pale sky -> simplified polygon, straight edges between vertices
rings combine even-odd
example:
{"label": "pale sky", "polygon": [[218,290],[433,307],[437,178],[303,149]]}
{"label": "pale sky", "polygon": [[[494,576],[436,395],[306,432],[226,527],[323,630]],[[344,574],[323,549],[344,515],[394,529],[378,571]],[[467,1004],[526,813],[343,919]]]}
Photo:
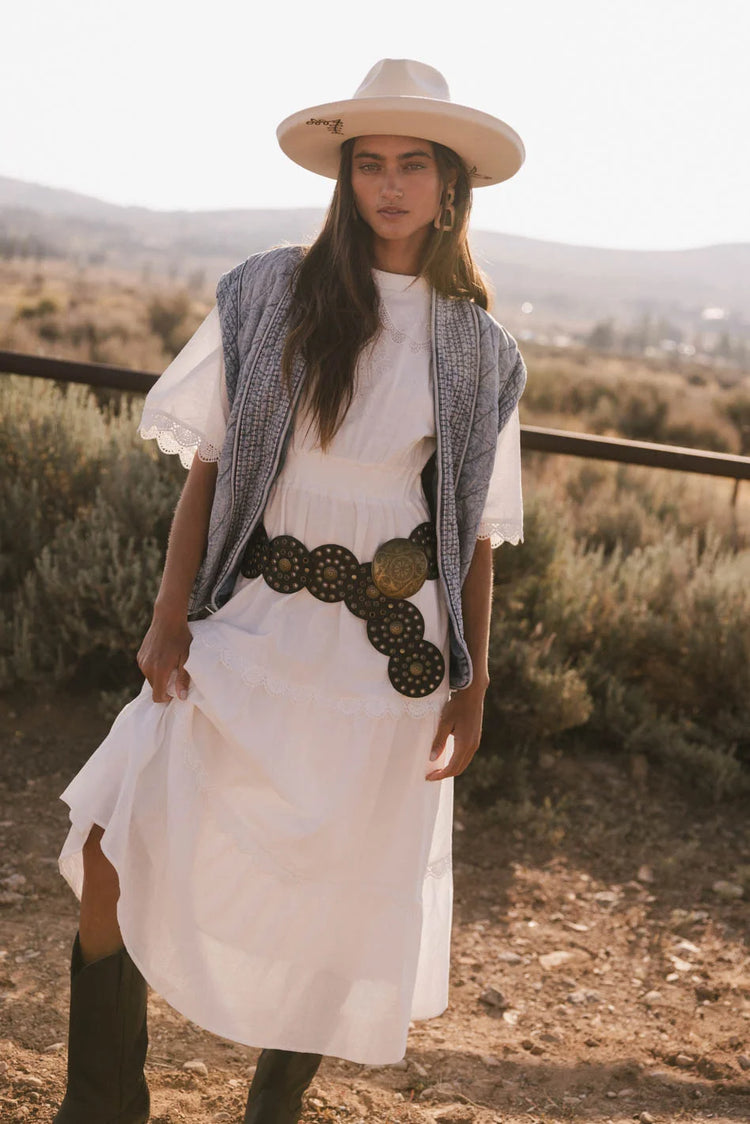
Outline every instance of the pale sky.
{"label": "pale sky", "polygon": [[527,162],[512,181],[475,191],[474,226],[567,243],[640,249],[676,249],[725,242],[750,242],[750,0],[474,0],[426,0],[392,3],[210,0],[200,5],[186,0],[17,0],[3,12],[0,82],[0,174],[71,189],[114,202],[164,209],[325,206],[333,183],[297,167],[278,148],[274,128],[284,116],[309,106],[351,96],[372,64],[382,57],[417,59],[439,68],[448,80],[453,100],[496,114],[517,130],[526,144]]}

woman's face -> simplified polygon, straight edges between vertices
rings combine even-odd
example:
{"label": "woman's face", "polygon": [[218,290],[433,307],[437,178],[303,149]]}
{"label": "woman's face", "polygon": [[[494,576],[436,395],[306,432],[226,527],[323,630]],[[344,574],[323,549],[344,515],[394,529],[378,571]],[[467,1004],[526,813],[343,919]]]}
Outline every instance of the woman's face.
{"label": "woman's face", "polygon": [[357,138],[354,145],[351,178],[356,207],[360,217],[371,227],[377,239],[393,242],[403,240],[407,243],[421,244],[439,211],[443,186],[438,171],[432,143],[419,138],[390,135],[371,135]]}

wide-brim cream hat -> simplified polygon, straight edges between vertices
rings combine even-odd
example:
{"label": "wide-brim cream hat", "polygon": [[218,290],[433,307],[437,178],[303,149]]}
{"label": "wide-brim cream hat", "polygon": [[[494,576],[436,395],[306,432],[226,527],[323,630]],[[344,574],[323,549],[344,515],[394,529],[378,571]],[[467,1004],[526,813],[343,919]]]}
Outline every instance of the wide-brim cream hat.
{"label": "wide-brim cream hat", "polygon": [[524,145],[517,133],[503,121],[489,114],[451,101],[447,82],[439,71],[421,62],[405,59],[383,59],[374,65],[351,99],[318,105],[297,112],[283,120],[276,130],[281,149],[297,164],[318,174],[334,179],[338,177],[341,144],[349,138],[366,135],[404,135],[437,142],[454,150],[465,161],[474,187],[487,186],[507,180],[519,170],[525,158]]}

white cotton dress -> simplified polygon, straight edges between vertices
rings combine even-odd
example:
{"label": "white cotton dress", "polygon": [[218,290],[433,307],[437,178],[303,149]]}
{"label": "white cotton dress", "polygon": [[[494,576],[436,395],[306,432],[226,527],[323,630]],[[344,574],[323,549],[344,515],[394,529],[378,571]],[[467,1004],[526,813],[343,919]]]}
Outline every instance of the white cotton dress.
{"label": "white cotton dress", "polygon": [[[149,682],[116,718],[108,735],[61,795],[70,808],[71,827],[59,857],[60,871],[79,898],[82,890],[82,846],[93,824],[103,826],[102,848],[120,875],[118,918],[125,946],[149,984],[177,1010],[211,1032],[250,1046],[322,1053],[372,1065],[403,1059],[410,1021],[438,1016],[447,1007],[452,903],[451,851],[453,778],[430,782],[425,777],[450,759],[452,738],[437,761],[428,760],[441,709],[449,695],[448,676],[431,696],[410,700],[390,685],[386,658],[368,642],[365,624],[340,603],[321,603],[304,588],[293,595],[275,592],[263,579],[239,576],[231,597],[214,615],[188,624],[193,637],[186,666],[191,679],[187,697],[155,704]],[[368,562],[382,541],[407,534],[429,516],[419,474],[436,445],[429,337],[430,292],[425,280],[373,271],[382,299],[384,329],[359,362],[356,397],[328,452],[323,455],[302,413],[263,516],[268,535],[292,534],[310,548],[334,541]],[[218,458],[228,411],[216,307],[147,396],[139,431],[184,460]],[[520,541],[522,530],[518,413],[502,432],[481,534],[499,541]],[[425,637],[448,657],[448,617],[440,582],[428,580],[412,599],[425,617]]]}

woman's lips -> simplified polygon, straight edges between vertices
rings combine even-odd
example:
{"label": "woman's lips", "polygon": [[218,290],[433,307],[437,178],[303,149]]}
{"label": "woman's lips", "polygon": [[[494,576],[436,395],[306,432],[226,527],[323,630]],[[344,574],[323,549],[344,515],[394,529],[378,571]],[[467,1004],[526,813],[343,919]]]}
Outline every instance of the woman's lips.
{"label": "woman's lips", "polygon": [[407,211],[395,208],[380,208],[377,213],[388,219],[395,219],[407,214]]}

